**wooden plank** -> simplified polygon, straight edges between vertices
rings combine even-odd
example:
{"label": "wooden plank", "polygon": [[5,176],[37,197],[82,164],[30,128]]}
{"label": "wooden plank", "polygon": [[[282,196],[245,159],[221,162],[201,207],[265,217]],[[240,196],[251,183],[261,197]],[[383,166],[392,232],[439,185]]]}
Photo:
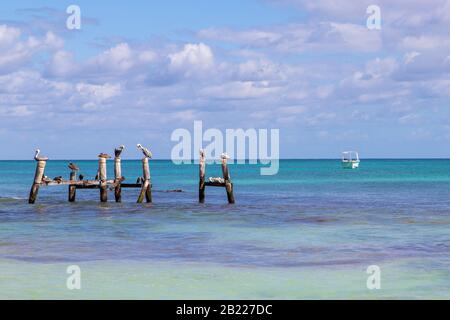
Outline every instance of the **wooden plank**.
{"label": "wooden plank", "polygon": [[78,189],[99,189],[100,187],[100,185],[75,185],[75,188]]}
{"label": "wooden plank", "polygon": [[34,204],[37,198],[38,193],[44,174],[45,167],[46,165],[46,161],[44,160],[39,160],[37,162],[35,174],[33,184],[30,191],[29,200],[28,202],[31,204]]}
{"label": "wooden plank", "polygon": [[205,186],[220,187],[226,187],[226,184],[225,183],[215,182],[208,182],[210,181],[204,183]]}
{"label": "wooden plank", "polygon": [[222,154],[222,167],[223,177],[225,181],[228,202],[233,205],[235,202],[233,191],[233,184],[232,184],[227,164],[227,158],[228,158],[226,154]]}
{"label": "wooden plank", "polygon": [[[42,181],[41,184],[43,186],[58,186],[67,185],[84,186],[88,186],[92,185],[99,186],[101,182],[98,180],[89,180],[75,181],[65,180],[57,181],[51,180],[53,181]],[[107,180],[106,183],[107,185],[111,185],[115,186],[115,181],[113,180]]]}
{"label": "wooden plank", "polygon": [[138,197],[137,203],[142,203],[145,196],[147,204],[152,202],[151,185],[150,171],[147,157],[142,158],[143,177],[144,181],[142,185],[140,193]]}
{"label": "wooden plank", "polygon": [[199,164],[199,203],[204,203],[205,201],[205,188],[207,184],[205,184],[205,157],[204,150],[202,149],[198,152],[200,153]]}
{"label": "wooden plank", "polygon": [[115,180],[116,184],[115,189],[115,201],[117,202],[121,202],[121,183],[122,179],[121,166],[121,158],[117,156],[116,158],[115,156],[115,171],[114,169],[115,176]]}
{"label": "wooden plank", "polygon": [[[76,186],[72,185],[69,185],[68,190],[68,201],[71,202],[75,202],[76,198]],[[75,181],[76,177],[76,171],[74,171],[72,170],[70,174],[70,181]]]}
{"label": "wooden plank", "polygon": [[104,157],[99,157],[99,170],[100,190],[100,201],[103,202],[107,202],[108,192],[107,181],[106,183],[107,178],[106,163],[106,158]]}

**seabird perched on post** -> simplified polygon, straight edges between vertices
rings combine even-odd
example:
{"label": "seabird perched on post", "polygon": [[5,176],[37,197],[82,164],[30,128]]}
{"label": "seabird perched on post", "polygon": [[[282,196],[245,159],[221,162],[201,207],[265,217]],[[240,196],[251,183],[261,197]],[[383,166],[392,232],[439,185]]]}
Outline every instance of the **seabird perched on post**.
{"label": "seabird perched on post", "polygon": [[137,148],[140,149],[146,158],[152,158],[152,153],[147,149],[140,144],[137,144]]}
{"label": "seabird perched on post", "polygon": [[124,149],[125,147],[126,146],[123,145],[119,146],[119,147],[115,149],[115,157],[119,157]]}
{"label": "seabird perched on post", "polygon": [[112,157],[105,153],[101,153],[97,156],[101,158],[106,158],[107,159]]}
{"label": "seabird perched on post", "polygon": [[79,175],[79,179],[81,182],[84,178],[84,175],[82,174]]}
{"label": "seabird perched on post", "polygon": [[37,161],[47,161],[48,159],[48,157],[40,156],[39,157],[40,151],[40,149],[36,149],[34,159]]}
{"label": "seabird perched on post", "polygon": [[69,162],[68,168],[72,170],[73,171],[79,171],[79,167],[75,164],[71,162],[70,164]]}
{"label": "seabird perched on post", "polygon": [[225,160],[226,159],[230,159],[230,158],[227,153],[222,153],[221,155],[221,159]]}

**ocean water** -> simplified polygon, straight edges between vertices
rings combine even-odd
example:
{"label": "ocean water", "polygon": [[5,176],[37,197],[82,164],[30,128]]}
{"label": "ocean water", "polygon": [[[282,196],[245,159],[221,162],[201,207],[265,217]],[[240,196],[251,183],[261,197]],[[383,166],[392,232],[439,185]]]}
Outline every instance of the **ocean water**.
{"label": "ocean water", "polygon": [[[175,165],[168,161],[151,160],[150,164],[153,184],[153,204],[136,204],[138,189],[123,189],[123,203],[115,203],[111,191],[108,203],[100,204],[98,190],[77,190],[77,203],[67,203],[67,186],[42,187],[36,204],[28,205],[27,200],[35,169],[35,161],[0,161],[0,298],[22,299],[69,298],[208,299],[212,298],[235,299],[313,299],[450,298],[450,160],[363,160],[358,170],[342,170],[339,160],[281,160],[279,173],[274,176],[260,176],[260,165],[229,165],[235,188],[236,205],[228,205],[224,188],[206,188],[206,204],[198,204],[198,165]],[[141,173],[141,161],[122,160],[122,170],[127,182],[134,182]],[[66,268],[77,264],[81,270],[82,290],[68,290]],[[381,269],[381,289],[367,289],[367,266],[376,265]],[[67,161],[48,161],[46,171],[47,176],[68,176]],[[97,161],[76,161],[86,178],[94,178],[97,168]],[[221,176],[220,165],[207,165],[207,176]],[[108,174],[113,172],[112,161],[108,162]],[[172,189],[183,189],[180,193],[166,192]]]}

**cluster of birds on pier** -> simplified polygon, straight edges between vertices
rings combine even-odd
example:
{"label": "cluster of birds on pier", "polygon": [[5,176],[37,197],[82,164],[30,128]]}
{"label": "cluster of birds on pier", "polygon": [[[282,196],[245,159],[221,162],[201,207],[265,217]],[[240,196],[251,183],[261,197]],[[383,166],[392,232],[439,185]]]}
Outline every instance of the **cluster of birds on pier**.
{"label": "cluster of birds on pier", "polygon": [[[144,147],[140,144],[137,144],[137,148],[142,152],[145,157],[151,159],[152,155],[151,151]],[[46,176],[44,176],[42,180],[44,182],[50,182],[54,181],[60,184],[63,180],[63,176],[58,176],[52,179]],[[46,161],[50,158],[40,155],[40,149],[36,149],[34,159],[37,161]],[[117,148],[115,148],[114,153],[115,157],[119,157],[126,146],[122,145]],[[68,166],[69,169],[74,172],[78,172],[80,170],[78,166],[74,163],[70,162]],[[100,158],[110,159],[112,157],[106,153],[101,152],[98,156]],[[136,183],[142,183],[144,178],[138,177]],[[84,178],[84,175],[80,174],[78,178],[81,182]],[[98,171],[96,177],[95,175],[95,180],[99,180],[99,173]]]}

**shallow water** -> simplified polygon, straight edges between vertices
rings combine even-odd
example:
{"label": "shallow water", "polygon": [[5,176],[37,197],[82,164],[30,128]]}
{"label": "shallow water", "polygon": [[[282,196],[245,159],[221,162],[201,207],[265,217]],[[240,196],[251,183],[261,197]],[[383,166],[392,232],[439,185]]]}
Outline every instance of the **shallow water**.
{"label": "shallow water", "polygon": [[[0,161],[0,298],[304,298],[450,298],[450,160],[364,160],[358,170],[342,170],[338,160],[281,160],[279,173],[275,176],[260,176],[258,165],[231,165],[230,169],[235,187],[236,205],[226,205],[226,194],[222,188],[206,188],[206,204],[197,204],[198,169],[196,165],[175,166],[169,161],[151,161],[152,182],[154,187],[153,204],[136,204],[138,189],[123,190],[123,203],[108,202],[100,205],[98,190],[77,190],[77,203],[67,203],[67,187],[42,187],[36,205],[28,205],[26,200],[33,177],[35,164],[31,161]],[[82,270],[82,290],[74,292],[65,287],[67,265],[78,264]],[[366,286],[366,267],[377,264],[382,270],[382,289],[369,291]],[[129,183],[142,173],[140,161],[123,161],[123,173]],[[49,161],[46,170],[48,176],[68,175],[67,161]],[[96,161],[77,161],[86,178],[93,178],[97,169]],[[220,176],[220,166],[209,165],[207,175]],[[171,189],[183,189],[182,193],[167,193]],[[111,161],[107,172],[113,172]]]}

